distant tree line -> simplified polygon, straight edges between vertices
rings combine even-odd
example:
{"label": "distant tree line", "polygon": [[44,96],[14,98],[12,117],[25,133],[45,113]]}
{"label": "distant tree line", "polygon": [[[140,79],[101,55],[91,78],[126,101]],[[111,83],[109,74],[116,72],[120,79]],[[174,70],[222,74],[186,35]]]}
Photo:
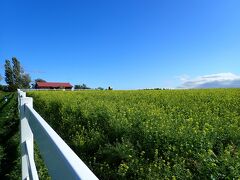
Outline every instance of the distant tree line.
{"label": "distant tree line", "polygon": [[147,88],[145,89],[139,89],[142,90],[172,90],[169,88]]}
{"label": "distant tree line", "polygon": [[81,84],[80,85],[76,85],[75,84],[74,89],[92,89],[85,84]]}
{"label": "distant tree line", "polygon": [[[80,89],[84,90],[91,89],[100,90],[104,90],[104,88],[103,87],[91,88],[87,86],[87,85],[83,83],[84,84],[74,85],[74,89],[77,90],[82,90]],[[109,87],[105,90],[111,90],[114,88],[111,87]]]}

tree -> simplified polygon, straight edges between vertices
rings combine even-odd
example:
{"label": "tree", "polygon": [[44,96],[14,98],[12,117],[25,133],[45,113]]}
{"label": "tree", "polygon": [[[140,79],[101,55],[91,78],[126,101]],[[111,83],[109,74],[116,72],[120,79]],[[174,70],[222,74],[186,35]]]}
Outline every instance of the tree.
{"label": "tree", "polygon": [[[0,84],[0,91],[3,90],[3,85]],[[2,79],[3,79],[1,75],[0,73],[0,83]]]}
{"label": "tree", "polygon": [[21,67],[20,62],[16,59],[18,58],[13,57],[12,60],[13,67],[12,69],[13,75],[13,79],[14,85],[18,88],[22,88],[22,87],[21,80],[22,82],[21,77],[23,75],[20,75],[24,73],[24,72],[22,68]]}
{"label": "tree", "polygon": [[14,91],[18,88],[29,88],[29,84],[31,81],[30,75],[25,73],[20,63],[17,59],[18,58],[13,57],[12,60],[13,67],[11,64],[10,60],[6,60],[5,63],[5,80],[8,85],[8,90],[13,91]]}
{"label": "tree", "polygon": [[88,88],[86,84],[81,84],[83,85],[76,85],[75,84],[74,89],[91,89],[89,86]]}
{"label": "tree", "polygon": [[31,88],[30,87],[31,78],[29,74],[22,74],[21,77],[21,87],[27,89]]}
{"label": "tree", "polygon": [[8,85],[8,87],[10,91],[13,90],[14,90],[14,85],[13,76],[13,72],[10,60],[6,60],[5,63],[5,80]]}
{"label": "tree", "polygon": [[44,79],[38,78],[36,80],[35,78],[35,83],[40,82],[46,82]]}

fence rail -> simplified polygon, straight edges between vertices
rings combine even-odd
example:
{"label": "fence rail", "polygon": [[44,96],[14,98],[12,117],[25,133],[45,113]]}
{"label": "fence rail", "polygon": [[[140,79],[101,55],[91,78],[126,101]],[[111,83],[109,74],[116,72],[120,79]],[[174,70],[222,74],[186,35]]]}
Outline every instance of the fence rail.
{"label": "fence rail", "polygon": [[35,164],[34,157],[34,140],[35,140],[40,150],[40,153],[43,158],[49,173],[52,179],[75,179],[90,180],[94,180],[98,179],[93,173],[75,153],[71,149],[61,138],[33,108],[33,99],[29,97],[26,97],[26,93],[18,89],[18,97],[19,109],[21,125],[21,152],[22,156],[21,160],[22,164],[22,180],[28,179],[39,180]]}

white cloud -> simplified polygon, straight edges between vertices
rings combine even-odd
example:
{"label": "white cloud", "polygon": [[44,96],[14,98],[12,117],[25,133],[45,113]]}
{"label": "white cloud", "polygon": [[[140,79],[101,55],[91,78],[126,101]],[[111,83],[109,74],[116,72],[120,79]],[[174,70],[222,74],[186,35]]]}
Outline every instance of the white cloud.
{"label": "white cloud", "polygon": [[186,74],[182,74],[184,75],[176,76],[177,80],[178,78],[181,82],[185,82],[189,80],[191,78]]}
{"label": "white cloud", "polygon": [[180,78],[181,82],[182,80],[182,85],[178,88],[235,88],[240,87],[240,76],[236,75],[232,73],[217,73],[219,74],[215,74],[200,76],[198,77],[193,79],[187,78],[189,79]]}

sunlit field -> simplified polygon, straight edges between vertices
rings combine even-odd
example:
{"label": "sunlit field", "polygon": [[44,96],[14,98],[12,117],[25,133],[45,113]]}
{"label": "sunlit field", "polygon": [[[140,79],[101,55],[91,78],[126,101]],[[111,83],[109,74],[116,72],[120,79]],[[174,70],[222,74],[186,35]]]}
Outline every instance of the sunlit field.
{"label": "sunlit field", "polygon": [[93,171],[100,179],[161,179],[166,178],[175,179],[209,179],[240,178],[240,89],[213,89],[209,90],[163,90],[155,91],[151,90],[127,91],[87,91],[69,92],[65,91],[27,92],[28,96],[34,97],[34,107],[78,155]]}

